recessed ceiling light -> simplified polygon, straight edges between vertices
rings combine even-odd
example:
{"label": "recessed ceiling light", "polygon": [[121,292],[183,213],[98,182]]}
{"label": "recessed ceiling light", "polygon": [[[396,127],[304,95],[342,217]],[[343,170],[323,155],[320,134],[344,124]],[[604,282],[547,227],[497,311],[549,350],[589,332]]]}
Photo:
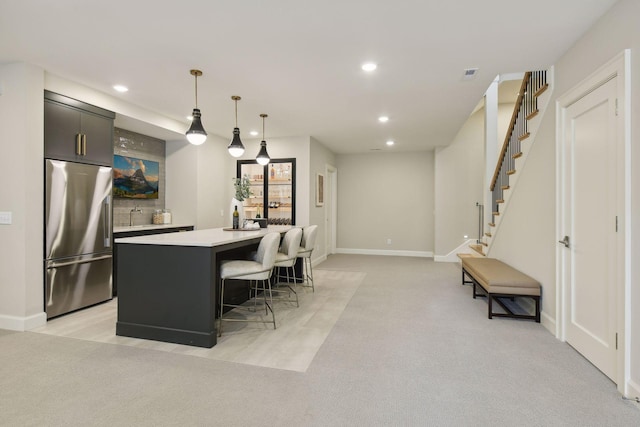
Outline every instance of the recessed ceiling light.
{"label": "recessed ceiling light", "polygon": [[113,88],[114,89],[119,92],[123,93],[128,91],[129,90],[126,86],[120,85],[114,85]]}
{"label": "recessed ceiling light", "polygon": [[259,135],[258,131],[253,130],[249,132],[251,136],[257,136]]}
{"label": "recessed ceiling light", "polygon": [[391,146],[395,144],[396,143],[392,140],[388,140],[386,143],[387,146]]}
{"label": "recessed ceiling light", "polygon": [[362,67],[361,67],[363,71],[371,72],[377,69],[377,64],[370,62],[362,65]]}
{"label": "recessed ceiling light", "polygon": [[381,116],[378,118],[379,122],[384,123],[388,122],[389,121],[389,117],[387,116]]}

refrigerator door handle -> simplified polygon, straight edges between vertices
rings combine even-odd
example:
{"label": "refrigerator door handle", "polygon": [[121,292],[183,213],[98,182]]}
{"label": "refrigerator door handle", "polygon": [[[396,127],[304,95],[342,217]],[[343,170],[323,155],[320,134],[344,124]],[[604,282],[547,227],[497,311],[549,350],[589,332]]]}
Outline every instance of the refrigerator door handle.
{"label": "refrigerator door handle", "polygon": [[84,259],[57,263],[53,262],[53,263],[47,265],[47,269],[58,268],[74,265],[88,263],[96,261],[108,259],[112,258],[112,255],[106,255],[98,257],[92,258],[88,258]]}
{"label": "refrigerator door handle", "polygon": [[104,222],[105,226],[104,228],[105,232],[104,237],[104,247],[111,247],[111,239],[112,221],[111,214],[112,216],[111,201],[111,196],[106,196],[104,203]]}

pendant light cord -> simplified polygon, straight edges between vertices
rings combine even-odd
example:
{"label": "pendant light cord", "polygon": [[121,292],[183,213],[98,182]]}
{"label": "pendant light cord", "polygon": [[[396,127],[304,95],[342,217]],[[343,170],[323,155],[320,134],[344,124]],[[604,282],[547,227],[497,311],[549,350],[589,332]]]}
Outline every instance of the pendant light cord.
{"label": "pendant light cord", "polygon": [[197,83],[197,79],[198,77],[196,73],[195,76],[195,102],[196,110],[198,107],[198,96]]}
{"label": "pendant light cord", "polygon": [[237,112],[237,99],[234,99],[235,103],[235,125],[236,129],[238,127]]}

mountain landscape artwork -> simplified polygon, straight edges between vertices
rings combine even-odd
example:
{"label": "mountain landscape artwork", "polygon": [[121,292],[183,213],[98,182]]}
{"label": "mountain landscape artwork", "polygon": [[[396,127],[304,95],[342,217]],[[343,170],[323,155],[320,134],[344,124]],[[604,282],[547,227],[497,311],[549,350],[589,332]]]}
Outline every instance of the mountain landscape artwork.
{"label": "mountain landscape artwork", "polygon": [[159,163],[152,161],[118,155],[114,155],[113,180],[113,194],[115,198],[155,199],[158,199],[159,181]]}

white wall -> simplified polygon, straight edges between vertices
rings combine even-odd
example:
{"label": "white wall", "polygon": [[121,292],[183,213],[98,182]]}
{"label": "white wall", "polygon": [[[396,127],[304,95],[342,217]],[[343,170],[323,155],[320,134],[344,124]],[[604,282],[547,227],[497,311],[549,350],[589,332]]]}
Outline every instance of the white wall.
{"label": "white wall", "polygon": [[484,171],[484,109],[480,109],[470,117],[449,146],[437,149],[435,153],[435,254],[443,257],[467,240],[462,236],[467,235],[470,240],[478,237],[478,209],[475,202],[483,203]]}
{"label": "white wall", "polygon": [[519,180],[517,190],[514,194],[492,247],[491,256],[505,260],[540,281],[543,287],[543,323],[555,333],[556,309],[555,255],[558,237],[555,232],[556,193],[555,156],[555,100],[571,89],[600,67],[627,48],[632,48],[631,99],[632,118],[631,141],[631,228],[628,232],[628,237],[631,241],[630,266],[630,294],[627,302],[631,308],[631,321],[625,336],[630,347],[628,378],[624,385],[631,396],[640,396],[640,262],[640,201],[640,150],[636,149],[640,143],[640,121],[635,111],[640,102],[640,57],[636,54],[640,46],[640,28],[637,24],[640,13],[640,2],[633,0],[621,0],[580,39],[555,65],[555,86],[549,110],[545,115]]}
{"label": "white wall", "polygon": [[198,167],[198,148],[185,140],[181,141],[166,141],[166,156],[165,163],[167,180],[166,178],[165,206],[172,211],[172,219],[173,223],[181,225],[194,225],[197,229],[198,209]]}
{"label": "white wall", "polygon": [[194,147],[197,154],[197,164],[186,164],[187,168],[197,168],[197,180],[194,185],[197,190],[197,217],[196,224],[199,229],[223,227],[232,225],[232,217],[230,209],[233,192],[233,179],[236,173],[235,160],[226,150],[230,140],[210,134],[206,142],[200,146]]}
{"label": "white wall", "polygon": [[0,225],[0,328],[22,330],[33,328],[46,322],[43,304],[43,214],[43,183],[44,133],[43,110],[44,70],[34,66],[23,64],[0,65],[0,142],[1,146],[0,169],[5,179],[4,185],[0,186],[0,211],[12,213],[12,225]]}
{"label": "white wall", "polygon": [[[433,256],[434,240],[434,152],[421,152],[352,154],[338,155],[336,160],[339,173],[338,190],[337,246],[339,252],[371,253],[422,256]],[[387,239],[391,239],[391,244],[387,244]]]}

